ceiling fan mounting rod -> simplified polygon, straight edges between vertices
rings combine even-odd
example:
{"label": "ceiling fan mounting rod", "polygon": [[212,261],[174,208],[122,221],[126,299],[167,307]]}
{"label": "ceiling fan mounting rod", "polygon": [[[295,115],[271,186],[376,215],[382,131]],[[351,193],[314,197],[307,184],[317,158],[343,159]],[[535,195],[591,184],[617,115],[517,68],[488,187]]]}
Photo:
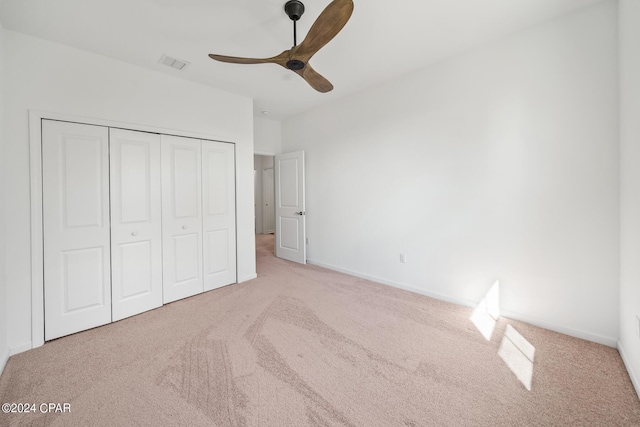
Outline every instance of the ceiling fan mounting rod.
{"label": "ceiling fan mounting rod", "polygon": [[297,30],[296,23],[300,18],[303,14],[305,9],[303,3],[298,0],[290,0],[285,3],[284,9],[288,16],[293,21],[294,33],[294,47],[297,46]]}

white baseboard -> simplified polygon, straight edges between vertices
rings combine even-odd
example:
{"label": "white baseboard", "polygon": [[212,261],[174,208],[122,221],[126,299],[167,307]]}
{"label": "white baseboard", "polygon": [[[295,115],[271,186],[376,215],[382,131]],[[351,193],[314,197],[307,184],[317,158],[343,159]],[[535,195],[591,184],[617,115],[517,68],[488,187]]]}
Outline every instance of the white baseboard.
{"label": "white baseboard", "polygon": [[500,315],[507,318],[524,322],[538,327],[574,337],[604,345],[609,347],[616,348],[617,346],[617,339],[575,329],[566,327],[537,318],[519,313],[506,310],[501,310]]}
{"label": "white baseboard", "polygon": [[620,340],[618,340],[617,344],[617,348],[619,352],[624,363],[633,385],[635,389],[640,401],[640,382],[636,374],[633,369],[629,359]]}
{"label": "white baseboard", "polygon": [[241,277],[238,278],[238,283],[240,283],[254,279],[258,278],[257,274],[253,273],[255,274],[248,275]]}
{"label": "white baseboard", "polygon": [[[357,277],[409,291],[451,303],[468,307],[475,308],[479,302],[428,291],[367,274],[308,259],[307,262],[311,264]],[[501,309],[500,314],[503,317],[524,322],[536,326],[556,332],[615,348],[617,345],[617,339],[603,336],[562,326],[520,313]]]}
{"label": "white baseboard", "polygon": [[8,346],[0,355],[0,375],[1,375],[5,367],[9,357],[10,357],[10,352]]}
{"label": "white baseboard", "polygon": [[448,302],[473,308],[479,302],[474,302],[470,300],[464,300],[459,298],[455,298],[442,294],[427,291],[410,286],[371,275],[363,273],[316,261],[307,259],[307,263],[325,268],[353,276],[405,290]]}
{"label": "white baseboard", "polygon": [[33,342],[29,341],[14,347],[10,347],[9,352],[10,356],[30,350],[33,348],[32,343]]}

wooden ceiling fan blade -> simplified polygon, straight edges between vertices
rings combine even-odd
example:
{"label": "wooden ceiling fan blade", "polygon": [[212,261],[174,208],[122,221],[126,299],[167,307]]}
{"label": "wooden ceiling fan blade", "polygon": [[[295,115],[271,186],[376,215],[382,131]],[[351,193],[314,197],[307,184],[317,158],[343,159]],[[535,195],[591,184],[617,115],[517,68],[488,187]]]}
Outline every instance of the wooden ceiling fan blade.
{"label": "wooden ceiling fan blade", "polygon": [[319,92],[324,93],[331,91],[334,87],[327,79],[318,73],[307,63],[305,67],[300,70],[294,71],[299,75],[312,87]]}
{"label": "wooden ceiling fan blade", "polygon": [[315,21],[302,43],[292,49],[296,58],[301,58],[306,62],[319,50],[336,36],[346,24],[350,18],[354,8],[353,0],[333,0],[323,11]]}
{"label": "wooden ceiling fan blade", "polygon": [[209,57],[217,61],[229,63],[240,64],[254,64],[271,63],[275,63],[286,67],[286,62],[288,58],[289,49],[276,56],[268,58],[251,58],[230,56],[213,54],[209,54]]}
{"label": "wooden ceiling fan blade", "polygon": [[237,57],[221,55],[213,54],[209,54],[210,58],[221,62],[241,64],[255,64],[266,63],[273,62],[263,58],[249,58]]}

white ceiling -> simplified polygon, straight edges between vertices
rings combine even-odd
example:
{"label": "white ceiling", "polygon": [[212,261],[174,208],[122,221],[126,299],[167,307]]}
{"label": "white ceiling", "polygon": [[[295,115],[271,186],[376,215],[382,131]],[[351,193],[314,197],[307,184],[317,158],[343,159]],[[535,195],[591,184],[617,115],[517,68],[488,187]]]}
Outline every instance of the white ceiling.
{"label": "white ceiling", "polygon": [[[207,58],[209,53],[253,57],[270,57],[290,48],[293,42],[292,23],[282,9],[286,0],[2,0],[0,4],[0,20],[5,28],[68,45],[203,84],[254,98],[254,114],[268,109],[270,118],[281,120],[311,108],[397,77],[429,64],[514,32],[602,0],[354,0],[354,13],[344,29],[310,60],[314,69],[331,81],[336,89],[326,94],[318,93],[292,72],[274,64],[242,65],[220,63]],[[302,40],[313,22],[331,0],[303,0],[306,10],[298,25],[298,42]],[[181,72],[157,63],[164,54],[190,62],[190,66]]]}

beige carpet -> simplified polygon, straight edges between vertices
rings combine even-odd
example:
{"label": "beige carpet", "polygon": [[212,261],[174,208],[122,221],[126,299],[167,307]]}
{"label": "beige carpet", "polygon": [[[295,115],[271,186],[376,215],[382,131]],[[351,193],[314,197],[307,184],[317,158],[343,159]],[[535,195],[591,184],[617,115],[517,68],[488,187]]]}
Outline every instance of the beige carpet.
{"label": "beige carpet", "polygon": [[[312,266],[301,266],[272,257],[273,236],[258,236],[258,279],[183,300],[123,321],[47,343],[43,347],[11,357],[0,380],[0,402],[37,403],[37,413],[0,415],[0,425],[93,425],[278,426],[497,426],[640,425],[640,403],[616,350],[502,318],[497,323],[491,341],[487,341],[469,319],[472,310]],[[39,403],[70,403],[71,413],[40,413]]]}

